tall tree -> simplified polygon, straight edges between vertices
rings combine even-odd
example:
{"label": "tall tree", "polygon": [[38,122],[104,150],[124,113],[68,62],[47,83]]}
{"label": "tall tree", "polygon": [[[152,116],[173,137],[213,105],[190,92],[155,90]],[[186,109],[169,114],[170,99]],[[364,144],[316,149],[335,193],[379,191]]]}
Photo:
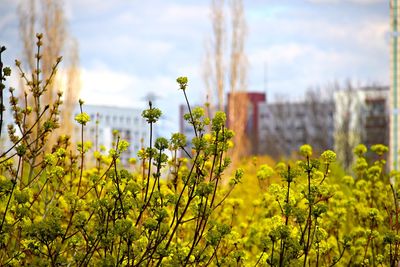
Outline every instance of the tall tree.
{"label": "tall tree", "polygon": [[[41,54],[41,64],[43,82],[50,76],[53,69],[53,65],[62,54],[64,58],[64,62],[60,67],[62,75],[58,75],[56,80],[48,86],[44,96],[42,105],[52,104],[56,99],[59,91],[63,91],[63,100],[64,104],[61,108],[61,112],[60,116],[62,121],[60,131],[69,133],[73,133],[73,127],[71,117],[76,104],[80,89],[79,62],[79,57],[77,41],[68,33],[67,24],[64,9],[64,4],[62,0],[25,0],[20,2],[18,9],[20,34],[23,44],[24,67],[29,67],[29,71],[33,73],[37,67],[35,57],[36,52],[35,41],[35,36],[37,32],[43,33],[43,44]],[[32,99],[27,101],[34,101]]]}
{"label": "tall tree", "polygon": [[363,100],[358,91],[354,87],[350,81],[348,81],[345,87],[341,88],[336,85],[334,96],[335,100],[335,122],[334,137],[335,151],[341,161],[341,163],[346,170],[349,170],[353,162],[353,149],[364,140],[365,131],[364,127],[363,104]]}
{"label": "tall tree", "polygon": [[214,112],[215,109],[224,110],[224,96],[225,72],[226,69],[225,64],[224,51],[226,39],[224,4],[224,0],[212,0],[211,5],[212,36],[210,42],[206,44],[206,54],[203,71],[205,84],[207,91],[207,100],[209,103],[211,112]]}
{"label": "tall tree", "polygon": [[[234,142],[235,146],[233,158],[247,152],[247,143],[246,132],[248,101],[245,93],[247,85],[247,60],[245,52],[246,26],[243,3],[242,0],[233,0],[229,1],[231,23],[230,24],[230,33],[229,37],[230,43],[229,49],[225,49],[227,37],[225,23],[225,4],[224,0],[212,0],[211,7],[211,18],[213,34],[210,45],[206,47],[206,57],[204,71],[204,78],[208,96],[208,101],[210,105],[210,114],[217,108],[224,111],[227,104],[228,121],[228,125],[235,133]],[[227,102],[224,98],[226,81],[228,81],[229,89],[228,87],[229,97]],[[229,62],[229,68],[226,67],[226,62]]]}
{"label": "tall tree", "polygon": [[333,149],[333,136],[332,132],[334,123],[333,122],[334,105],[333,98],[333,91],[329,88],[323,90],[318,87],[314,88],[310,88],[306,91],[305,98],[305,108],[307,115],[304,119],[309,121],[303,123],[308,126],[305,130],[305,142],[312,145],[314,150],[318,153],[321,153],[327,149]]}
{"label": "tall tree", "polygon": [[232,32],[231,39],[231,50],[230,61],[229,82],[230,86],[229,90],[231,96],[228,100],[229,127],[235,132],[234,141],[236,147],[233,151],[235,158],[253,151],[249,147],[248,137],[246,134],[246,129],[248,117],[248,109],[249,101],[245,92],[247,87],[247,59],[244,51],[246,32],[246,26],[244,14],[244,10],[242,0],[231,0],[231,28]]}

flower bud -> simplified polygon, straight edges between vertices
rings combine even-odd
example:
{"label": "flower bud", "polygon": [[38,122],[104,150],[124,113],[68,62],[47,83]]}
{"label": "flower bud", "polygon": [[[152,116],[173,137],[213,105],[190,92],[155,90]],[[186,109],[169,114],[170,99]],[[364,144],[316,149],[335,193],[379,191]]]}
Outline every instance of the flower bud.
{"label": "flower bud", "polygon": [[36,33],[36,36],[39,40],[43,38],[43,34],[41,33]]}
{"label": "flower bud", "polygon": [[177,81],[179,85],[181,90],[186,90],[187,85],[188,81],[188,78],[186,77],[178,77],[176,81]]}

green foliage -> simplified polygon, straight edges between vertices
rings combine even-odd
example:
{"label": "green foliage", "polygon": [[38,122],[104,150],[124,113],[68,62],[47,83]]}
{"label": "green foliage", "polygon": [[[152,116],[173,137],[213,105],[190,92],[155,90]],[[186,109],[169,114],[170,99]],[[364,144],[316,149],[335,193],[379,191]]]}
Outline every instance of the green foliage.
{"label": "green foliage", "polygon": [[[282,183],[272,182],[268,187],[261,183],[256,183],[260,190],[254,189],[252,204],[237,207],[235,213],[240,215],[240,219],[235,220],[232,230],[242,233],[241,247],[250,266],[303,266],[307,265],[324,266],[396,266],[400,259],[399,250],[400,240],[397,235],[400,226],[398,222],[399,215],[397,187],[389,183],[389,178],[397,179],[396,172],[386,173],[386,162],[379,158],[372,160],[364,157],[368,151],[361,145],[355,150],[358,160],[354,167],[356,179],[349,175],[334,176],[341,172],[331,172],[331,166],[336,159],[336,154],[329,150],[322,153],[319,159],[311,158],[310,148],[307,144],[300,149],[304,159],[293,164],[277,163],[274,172],[281,176]],[[254,181],[245,176],[234,195],[237,199],[243,196],[246,188],[254,185]],[[272,173],[272,168],[265,164],[261,164],[256,172],[249,174],[261,180]],[[388,151],[383,147],[375,147],[370,150],[381,157]]]}
{"label": "green foliage", "polygon": [[[311,145],[302,145],[299,150],[302,158],[295,162],[282,162],[275,164],[270,158],[262,157],[243,161],[241,168],[232,171],[229,151],[234,133],[226,128],[226,114],[218,111],[213,118],[208,118],[202,108],[191,109],[186,95],[187,77],[176,79],[187,101],[189,113],[183,117],[192,125],[195,135],[190,152],[186,150],[186,136],[175,132],[169,139],[161,137],[152,142],[153,135],[152,128],[161,116],[161,111],[151,105],[142,114],[149,124],[150,138],[149,147],[142,147],[128,167],[120,164],[119,159],[129,146],[128,142],[119,138],[117,131],[113,148],[93,151],[90,140],[83,140],[86,123],[91,119],[83,110],[83,101],[79,101],[81,112],[74,118],[82,129],[80,142],[73,147],[68,136],[62,135],[48,149],[44,148],[49,136],[58,125],[58,109],[62,102],[59,98],[49,106],[40,106],[41,93],[46,87],[41,83],[52,78],[21,73],[30,87],[28,97],[34,97],[39,105],[32,107],[20,104],[12,89],[11,102],[15,123],[8,131],[14,146],[0,154],[0,266],[272,266],[397,266],[400,260],[399,211],[399,171],[387,172],[384,156],[388,149],[382,145],[372,146],[370,153],[364,145],[359,145],[354,151],[357,157],[353,167],[354,173],[349,175],[337,170],[336,154],[329,149],[318,156],[314,155]],[[93,162],[87,163],[86,156],[91,154]],[[15,135],[17,127],[23,136]],[[40,48],[42,35],[37,36]],[[21,70],[21,63],[17,61],[17,67]],[[3,75],[10,73],[4,68]]]}
{"label": "green foliage", "polygon": [[[83,139],[86,124],[91,118],[84,111],[84,101],[79,101],[81,111],[74,119],[81,127],[81,139],[75,148],[69,143],[69,137],[61,136],[48,152],[44,147],[45,139],[40,139],[58,126],[55,119],[43,119],[41,113],[50,108],[50,118],[58,111],[51,106],[42,111],[32,113],[30,107],[19,107],[18,98],[11,96],[12,104],[15,114],[15,125],[22,130],[22,138],[15,135],[14,128],[10,128],[10,135],[15,144],[10,150],[4,152],[0,167],[1,203],[0,211],[3,219],[0,227],[1,265],[61,265],[71,264],[75,266],[120,265],[128,266],[161,265],[181,266],[186,265],[207,265],[217,259],[221,244],[229,237],[231,226],[218,221],[217,215],[223,204],[243,176],[243,172],[239,170],[233,178],[233,183],[226,187],[222,183],[224,173],[230,165],[230,160],[226,155],[233,133],[224,127],[226,117],[219,113],[213,121],[214,131],[203,134],[211,119],[204,117],[204,110],[197,108],[190,112],[188,117],[197,133],[201,133],[193,140],[194,148],[188,159],[177,157],[185,149],[186,137],[179,133],[173,134],[170,140],[160,137],[138,152],[139,161],[131,160],[135,171],[129,171],[119,164],[119,157],[129,148],[129,142],[119,139],[118,132],[114,133],[114,147],[109,150],[92,151],[91,142]],[[151,105],[142,114],[149,124],[152,139],[152,125],[160,119],[161,111]],[[32,75],[33,80],[28,82],[32,87],[31,93],[40,106],[42,88],[38,88],[40,76]],[[28,122],[39,125],[37,139],[32,142]],[[85,157],[92,152],[95,164],[85,164]],[[180,78],[180,87],[186,88],[187,79]],[[38,35],[38,48],[41,44],[41,35]],[[61,102],[56,102],[53,107],[57,109]],[[168,150],[172,152],[172,159],[167,156]],[[37,148],[45,152],[36,154]],[[13,149],[16,153],[7,158]],[[21,63],[17,61],[17,66],[21,69]],[[241,257],[236,251],[235,257]],[[27,119],[32,114],[32,120]]]}

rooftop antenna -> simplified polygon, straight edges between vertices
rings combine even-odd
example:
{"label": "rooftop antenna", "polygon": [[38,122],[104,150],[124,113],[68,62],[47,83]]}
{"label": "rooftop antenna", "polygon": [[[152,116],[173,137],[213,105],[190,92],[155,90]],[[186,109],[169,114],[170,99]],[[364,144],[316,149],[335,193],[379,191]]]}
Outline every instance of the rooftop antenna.
{"label": "rooftop antenna", "polygon": [[154,104],[157,99],[159,99],[159,96],[157,95],[153,92],[150,92],[146,94],[143,98],[143,100],[145,100],[148,104],[148,102],[152,102]]}
{"label": "rooftop antenna", "polygon": [[[150,91],[142,98],[146,103],[147,104],[152,105],[149,107],[156,107],[157,109],[156,101],[161,98],[160,96],[155,93],[151,91]],[[156,139],[157,138],[159,137],[159,127],[155,127],[154,129],[153,127],[153,133]],[[159,122],[159,126],[162,127],[163,127],[163,121],[164,116],[163,115]]]}
{"label": "rooftop antenna", "polygon": [[266,59],[264,62],[264,66],[263,81],[264,90],[266,97],[267,100],[268,94],[267,96],[268,76],[268,67]]}

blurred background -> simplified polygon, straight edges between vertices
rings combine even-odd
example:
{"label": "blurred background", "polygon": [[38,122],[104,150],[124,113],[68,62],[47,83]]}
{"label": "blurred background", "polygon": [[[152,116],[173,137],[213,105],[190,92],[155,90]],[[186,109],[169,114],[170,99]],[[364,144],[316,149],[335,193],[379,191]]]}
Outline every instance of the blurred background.
{"label": "blurred background", "polygon": [[[74,105],[80,97],[106,126],[104,132],[117,128],[136,144],[132,150],[140,147],[140,140],[147,137],[140,123],[131,129],[126,124],[140,120],[140,110],[146,108],[149,99],[164,112],[162,121],[156,130],[158,134],[167,136],[174,131],[186,132],[190,137],[190,130],[180,118],[185,111],[184,99],[175,79],[180,76],[189,77],[188,98],[194,106],[206,106],[211,116],[216,110],[225,110],[228,114],[228,124],[236,133],[236,154],[269,154],[275,157],[289,156],[299,144],[310,143],[320,150],[335,148],[338,153],[350,153],[356,143],[389,143],[389,102],[391,35],[390,13],[394,5],[384,0],[205,0],[170,1],[160,0],[141,1],[131,0],[99,1],[91,0],[0,0],[0,43],[8,48],[2,59],[6,65],[13,65],[14,59],[20,59],[28,70],[32,58],[36,32],[43,32],[49,61],[59,55],[65,57],[59,72],[62,82],[57,89],[65,92],[65,103],[72,108],[69,113],[76,113]],[[16,68],[12,67],[14,72],[9,85],[18,88],[19,82]],[[375,122],[368,126],[369,116],[375,117]],[[110,134],[104,133],[104,142],[108,142]],[[107,121],[106,115],[115,112]]]}

